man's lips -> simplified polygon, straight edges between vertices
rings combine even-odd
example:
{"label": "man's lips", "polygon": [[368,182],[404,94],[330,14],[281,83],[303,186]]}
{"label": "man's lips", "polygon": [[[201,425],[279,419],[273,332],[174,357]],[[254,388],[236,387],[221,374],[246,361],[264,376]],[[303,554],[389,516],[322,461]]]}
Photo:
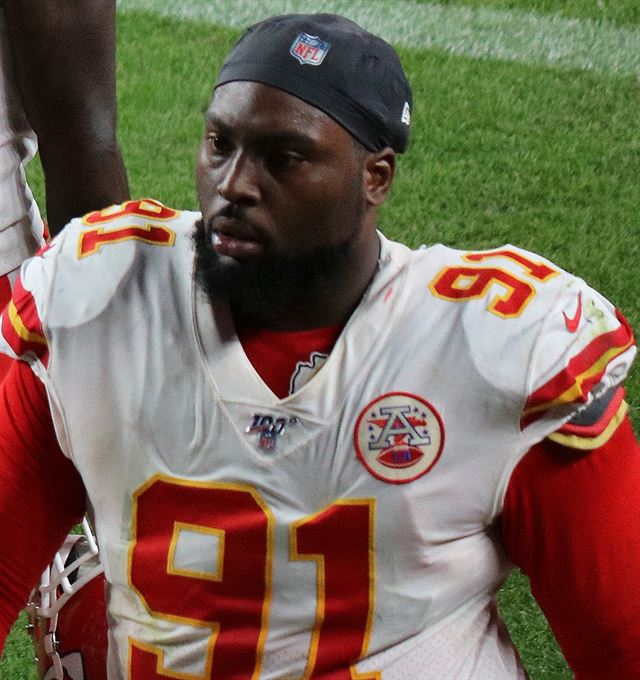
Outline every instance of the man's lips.
{"label": "man's lips", "polygon": [[227,217],[218,217],[213,220],[211,241],[214,249],[218,254],[235,258],[251,257],[258,254],[264,249],[264,242],[253,226],[241,220]]}

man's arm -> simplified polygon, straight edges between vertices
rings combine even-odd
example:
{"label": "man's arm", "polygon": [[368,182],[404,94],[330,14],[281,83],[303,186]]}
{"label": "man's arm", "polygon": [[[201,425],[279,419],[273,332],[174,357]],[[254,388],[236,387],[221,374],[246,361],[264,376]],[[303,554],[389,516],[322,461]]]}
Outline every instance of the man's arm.
{"label": "man's arm", "polygon": [[19,611],[26,605],[29,592],[36,585],[43,570],[50,562],[70,528],[82,518],[85,508],[85,493],[82,481],[76,469],[60,450],[55,435],[44,387],[25,362],[14,361],[8,374],[0,386],[0,652],[3,648],[5,639]]}
{"label": "man's arm", "polygon": [[3,4],[10,39],[17,83],[28,120],[38,138],[39,150],[45,176],[47,220],[53,236],[71,219],[95,209],[129,199],[127,178],[116,136],[115,40],[115,0],[6,0]]}
{"label": "man's arm", "polygon": [[547,440],[533,447],[514,470],[507,490],[502,521],[502,531],[509,556],[529,577],[533,594],[543,610],[577,680],[637,680],[640,676],[640,450],[627,416],[607,441],[590,451],[582,451]]}

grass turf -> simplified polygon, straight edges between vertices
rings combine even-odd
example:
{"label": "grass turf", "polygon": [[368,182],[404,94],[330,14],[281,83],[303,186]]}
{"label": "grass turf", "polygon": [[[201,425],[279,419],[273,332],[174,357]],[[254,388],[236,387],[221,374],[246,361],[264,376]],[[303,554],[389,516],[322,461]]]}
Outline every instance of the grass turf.
{"label": "grass turf", "polygon": [[[594,21],[607,21],[636,28],[640,22],[640,4],[635,0],[440,0],[439,4],[450,6],[462,6],[478,8],[482,7],[500,10],[514,10],[547,14],[557,14],[565,17],[587,19]],[[409,0],[424,4],[431,4],[434,0]]]}
{"label": "grass turf", "polygon": [[[504,62],[468,59],[437,50],[402,50],[401,56],[416,91],[411,149],[399,163],[398,176],[390,202],[383,210],[381,224],[387,235],[412,245],[437,241],[468,249],[491,247],[508,241],[537,251],[588,280],[619,305],[637,328],[640,322],[639,297],[640,281],[634,271],[640,249],[636,209],[640,202],[640,143],[637,132],[640,121],[640,95],[636,79]],[[120,108],[120,136],[135,197],[150,195],[178,208],[196,208],[192,169],[204,111],[218,65],[237,35],[237,31],[158,18],[151,14],[131,13],[119,17],[118,77]],[[526,578],[515,572],[500,593],[500,606],[532,680],[559,680],[571,677],[542,615],[530,596]],[[466,5],[549,12],[599,20],[603,3],[542,0],[467,0]],[[34,679],[29,642],[20,629],[17,625],[0,664],[0,680],[29,680]],[[607,19],[634,26],[640,23],[640,14],[635,2],[621,1],[608,7]],[[633,420],[638,424],[639,381],[636,372],[627,383]],[[29,174],[37,196],[42,197],[42,174],[33,162]]]}

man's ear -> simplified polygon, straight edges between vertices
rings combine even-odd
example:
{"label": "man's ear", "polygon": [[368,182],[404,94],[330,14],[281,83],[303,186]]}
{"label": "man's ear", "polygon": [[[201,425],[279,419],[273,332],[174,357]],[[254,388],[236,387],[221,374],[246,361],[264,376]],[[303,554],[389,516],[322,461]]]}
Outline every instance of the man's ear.
{"label": "man's ear", "polygon": [[363,181],[364,187],[364,192],[367,203],[371,206],[379,206],[385,201],[389,192],[395,173],[396,154],[390,147],[386,147],[379,151],[369,153],[365,161]]}

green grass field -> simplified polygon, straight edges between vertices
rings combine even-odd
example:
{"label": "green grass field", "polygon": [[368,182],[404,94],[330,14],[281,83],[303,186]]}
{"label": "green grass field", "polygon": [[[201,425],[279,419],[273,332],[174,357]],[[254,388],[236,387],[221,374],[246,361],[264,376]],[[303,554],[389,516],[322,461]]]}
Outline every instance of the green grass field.
{"label": "green grass field", "polygon": [[[411,147],[400,163],[397,181],[390,201],[383,211],[381,225],[387,235],[412,245],[437,242],[474,250],[510,242],[534,250],[583,277],[617,303],[636,328],[640,328],[640,280],[634,268],[640,259],[640,231],[637,218],[640,201],[640,68],[634,48],[640,45],[640,6],[636,0],[450,0],[439,5],[417,2],[308,2],[295,0],[288,5],[309,10],[347,11],[365,9],[373,30],[388,30],[394,37],[414,87],[414,118]],[[217,69],[238,34],[235,20],[256,10],[280,12],[284,2],[226,2],[231,18],[216,26],[216,3],[204,0],[170,3],[148,0],[120,0],[118,61],[120,134],[134,197],[152,196],[178,208],[196,208],[193,168],[203,114]],[[501,591],[501,608],[532,680],[559,680],[572,677],[543,618],[529,594],[526,578],[516,572]],[[0,680],[31,680],[34,676],[27,637],[16,627],[0,664]],[[640,371],[628,380],[628,399],[636,427],[640,426]],[[435,34],[404,32],[402,17],[416,24],[422,17],[437,23]],[[42,177],[36,163],[32,163],[31,178],[37,196],[42,196]],[[504,40],[510,49],[488,53],[478,48]],[[542,35],[558,41],[553,48],[540,49]],[[164,5],[168,16],[158,15]]]}

